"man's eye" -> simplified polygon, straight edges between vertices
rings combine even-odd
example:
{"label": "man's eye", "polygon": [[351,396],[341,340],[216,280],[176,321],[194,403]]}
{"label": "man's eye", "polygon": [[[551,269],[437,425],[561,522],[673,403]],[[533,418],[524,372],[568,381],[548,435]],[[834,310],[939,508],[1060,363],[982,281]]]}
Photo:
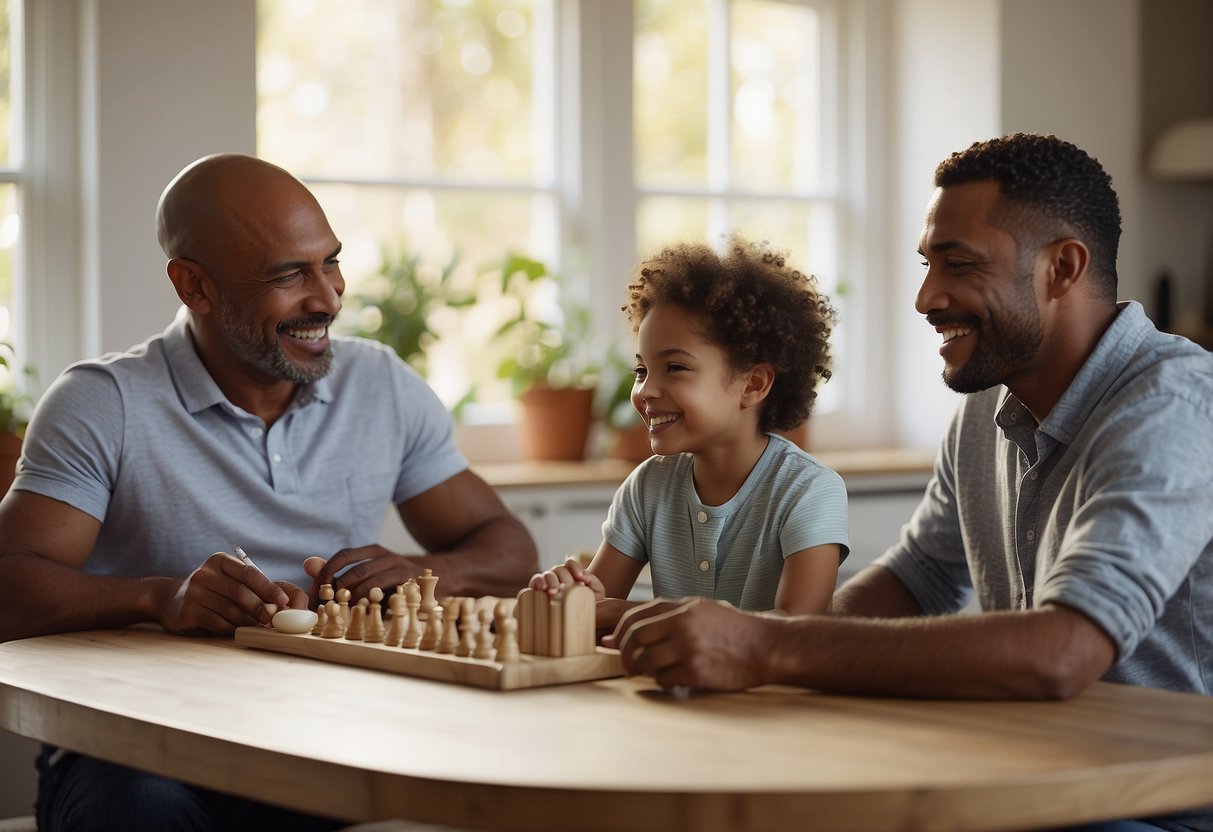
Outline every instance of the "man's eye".
{"label": "man's eye", "polygon": [[273,280],[278,283],[284,283],[302,277],[303,273],[300,269],[293,272],[278,276]]}
{"label": "man's eye", "polygon": [[677,364],[670,364],[667,368],[667,372],[673,373],[687,370],[688,368],[686,366]]}

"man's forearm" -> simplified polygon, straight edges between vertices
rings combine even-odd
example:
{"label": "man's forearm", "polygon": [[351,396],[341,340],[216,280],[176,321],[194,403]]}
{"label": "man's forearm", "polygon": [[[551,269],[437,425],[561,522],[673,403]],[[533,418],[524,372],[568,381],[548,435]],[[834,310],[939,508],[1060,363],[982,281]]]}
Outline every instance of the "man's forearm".
{"label": "man's forearm", "polygon": [[533,540],[521,522],[511,516],[501,516],[487,522],[453,549],[409,558],[420,566],[431,569],[442,580],[440,594],[476,596],[491,595],[512,597],[527,584],[538,568],[538,558]]}
{"label": "man's forearm", "polygon": [[1115,658],[1111,641],[1080,613],[1056,607],[1041,610],[887,620],[868,618],[809,617],[769,623],[770,647],[765,675],[770,682],[795,685],[832,692],[937,698],[1040,699],[1064,698],[1076,694],[1105,672]]}
{"label": "man's forearm", "polygon": [[835,592],[830,607],[830,615],[882,618],[921,616],[923,611],[905,585],[889,570],[883,566],[871,565],[854,576]]}
{"label": "man's forearm", "polygon": [[5,588],[5,602],[0,608],[0,642],[52,633],[125,626],[154,620],[162,598],[175,582],[170,578],[123,578],[93,575],[69,568],[35,555],[12,553],[0,556],[0,582]]}

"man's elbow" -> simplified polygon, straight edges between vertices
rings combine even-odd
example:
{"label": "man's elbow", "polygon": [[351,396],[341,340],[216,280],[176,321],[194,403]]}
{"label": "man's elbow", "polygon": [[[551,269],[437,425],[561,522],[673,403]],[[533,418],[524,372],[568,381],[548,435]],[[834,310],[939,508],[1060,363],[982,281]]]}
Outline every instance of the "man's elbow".
{"label": "man's elbow", "polygon": [[1041,650],[1037,654],[1038,659],[1031,671],[1037,687],[1038,699],[1065,700],[1078,695],[1103,676],[1116,660],[1117,649],[1111,637],[1091,619],[1078,611],[1058,606],[1052,612],[1064,622],[1064,635],[1054,643],[1054,649]]}

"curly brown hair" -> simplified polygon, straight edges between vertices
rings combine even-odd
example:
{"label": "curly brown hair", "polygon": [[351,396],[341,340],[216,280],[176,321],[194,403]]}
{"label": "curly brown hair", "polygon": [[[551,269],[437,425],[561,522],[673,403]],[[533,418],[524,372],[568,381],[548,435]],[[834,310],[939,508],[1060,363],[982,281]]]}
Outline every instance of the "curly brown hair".
{"label": "curly brown hair", "polygon": [[732,370],[743,371],[763,362],[774,367],[774,382],[760,414],[759,427],[763,432],[794,429],[808,418],[817,394],[817,383],[829,380],[829,335],[838,315],[826,296],[818,291],[816,278],[787,265],[784,253],[774,250],[768,243],[754,244],[733,236],[723,257],[703,243],[679,243],[640,263],[628,288],[628,302],[623,308],[635,334],[648,311],[663,303],[673,303],[697,317],[705,337],[727,353]]}

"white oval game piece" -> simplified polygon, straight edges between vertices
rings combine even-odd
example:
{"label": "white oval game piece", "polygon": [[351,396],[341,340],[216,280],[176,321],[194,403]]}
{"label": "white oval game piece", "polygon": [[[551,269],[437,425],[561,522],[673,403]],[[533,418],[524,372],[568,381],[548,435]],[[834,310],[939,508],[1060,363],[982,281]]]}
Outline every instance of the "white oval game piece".
{"label": "white oval game piece", "polygon": [[316,623],[318,617],[316,612],[304,609],[283,609],[274,614],[271,622],[274,628],[281,632],[292,634],[301,634],[310,632]]}

